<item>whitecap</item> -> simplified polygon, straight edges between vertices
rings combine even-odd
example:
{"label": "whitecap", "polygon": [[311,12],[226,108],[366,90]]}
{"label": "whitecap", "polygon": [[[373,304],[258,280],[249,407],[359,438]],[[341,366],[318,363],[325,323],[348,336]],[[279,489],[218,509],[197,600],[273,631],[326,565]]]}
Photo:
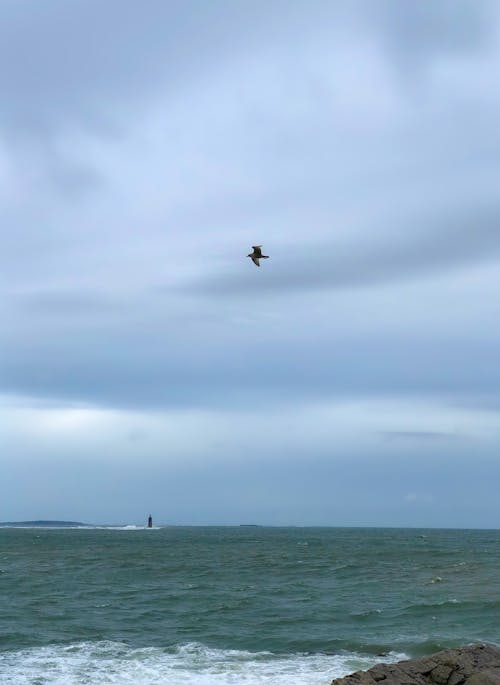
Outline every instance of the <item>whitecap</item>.
{"label": "whitecap", "polygon": [[141,648],[132,648],[122,643],[103,641],[95,643],[86,642],[65,646],[52,646],[0,653],[0,679],[3,685],[32,685],[35,681],[48,685],[82,685],[90,682],[95,685],[189,685],[195,682],[200,685],[271,685],[329,685],[332,679],[360,669],[368,668],[381,661],[393,662],[405,658],[404,654],[389,653],[384,659],[351,653],[333,655],[319,654],[276,655],[270,652],[250,652],[239,650],[214,649],[198,643],[191,643],[172,649],[163,649],[155,647]]}

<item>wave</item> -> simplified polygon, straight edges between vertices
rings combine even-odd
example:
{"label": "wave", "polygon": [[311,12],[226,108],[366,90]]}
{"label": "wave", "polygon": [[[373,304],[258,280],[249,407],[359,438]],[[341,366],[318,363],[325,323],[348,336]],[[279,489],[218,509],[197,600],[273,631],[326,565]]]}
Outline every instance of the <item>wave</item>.
{"label": "wave", "polygon": [[404,654],[390,653],[383,658],[353,653],[331,655],[325,654],[303,654],[279,655],[268,652],[250,652],[239,650],[213,649],[199,643],[190,643],[170,649],[164,649],[155,647],[133,648],[123,643],[102,641],[98,642],[82,642],[66,646],[54,645],[17,651],[0,652],[0,676],[3,685],[26,685],[38,682],[48,685],[80,685],[91,682],[95,685],[161,685],[187,685],[195,681],[198,685],[231,685],[236,681],[242,685],[328,685],[333,678],[340,677],[356,670],[368,668],[382,661],[393,662],[405,658]]}
{"label": "wave", "polygon": [[136,531],[141,531],[148,530],[146,531],[156,530],[160,530],[163,528],[160,526],[154,526],[150,528],[146,526],[142,526],[133,524],[124,525],[94,526],[90,527],[94,530],[113,530]]}
{"label": "wave", "polygon": [[414,604],[406,606],[404,610],[405,612],[413,615],[418,614],[427,614],[435,610],[450,609],[456,611],[461,611],[470,609],[479,610],[498,609],[500,606],[500,600],[495,598],[489,599],[479,599],[475,600],[467,599],[459,600],[455,598],[448,599],[432,603],[426,603]]}

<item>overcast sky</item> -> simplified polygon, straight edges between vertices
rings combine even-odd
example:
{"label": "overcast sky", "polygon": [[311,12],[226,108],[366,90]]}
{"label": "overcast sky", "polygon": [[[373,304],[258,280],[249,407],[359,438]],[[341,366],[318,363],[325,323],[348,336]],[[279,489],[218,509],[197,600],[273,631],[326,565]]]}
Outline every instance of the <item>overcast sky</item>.
{"label": "overcast sky", "polygon": [[[419,2],[392,0],[150,0],[146,3],[129,0],[3,0],[0,5],[0,314],[0,520],[54,518],[113,523],[142,523],[150,512],[158,524],[260,524],[500,527],[500,4],[495,0],[438,0]],[[246,256],[257,243],[271,256],[258,270]]]}

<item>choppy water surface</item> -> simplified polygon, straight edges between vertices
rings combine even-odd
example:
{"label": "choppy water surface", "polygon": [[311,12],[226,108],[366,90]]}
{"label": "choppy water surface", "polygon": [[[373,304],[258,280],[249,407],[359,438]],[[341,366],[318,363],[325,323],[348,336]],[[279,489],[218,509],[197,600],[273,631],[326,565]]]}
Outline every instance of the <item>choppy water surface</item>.
{"label": "choppy water surface", "polygon": [[86,530],[0,529],[0,682],[10,685],[61,683],[151,683],[248,683],[326,685],[332,678],[381,660],[380,654],[391,660],[475,641],[500,642],[500,532],[378,529],[244,528],[165,528],[157,530]]}

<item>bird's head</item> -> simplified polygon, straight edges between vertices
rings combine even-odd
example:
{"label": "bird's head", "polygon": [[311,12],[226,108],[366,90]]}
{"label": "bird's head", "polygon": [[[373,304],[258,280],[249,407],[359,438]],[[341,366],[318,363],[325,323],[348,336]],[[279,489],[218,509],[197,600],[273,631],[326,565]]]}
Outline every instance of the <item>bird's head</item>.
{"label": "bird's head", "polygon": [[252,257],[253,255],[253,253],[250,253],[246,256],[248,257]]}

